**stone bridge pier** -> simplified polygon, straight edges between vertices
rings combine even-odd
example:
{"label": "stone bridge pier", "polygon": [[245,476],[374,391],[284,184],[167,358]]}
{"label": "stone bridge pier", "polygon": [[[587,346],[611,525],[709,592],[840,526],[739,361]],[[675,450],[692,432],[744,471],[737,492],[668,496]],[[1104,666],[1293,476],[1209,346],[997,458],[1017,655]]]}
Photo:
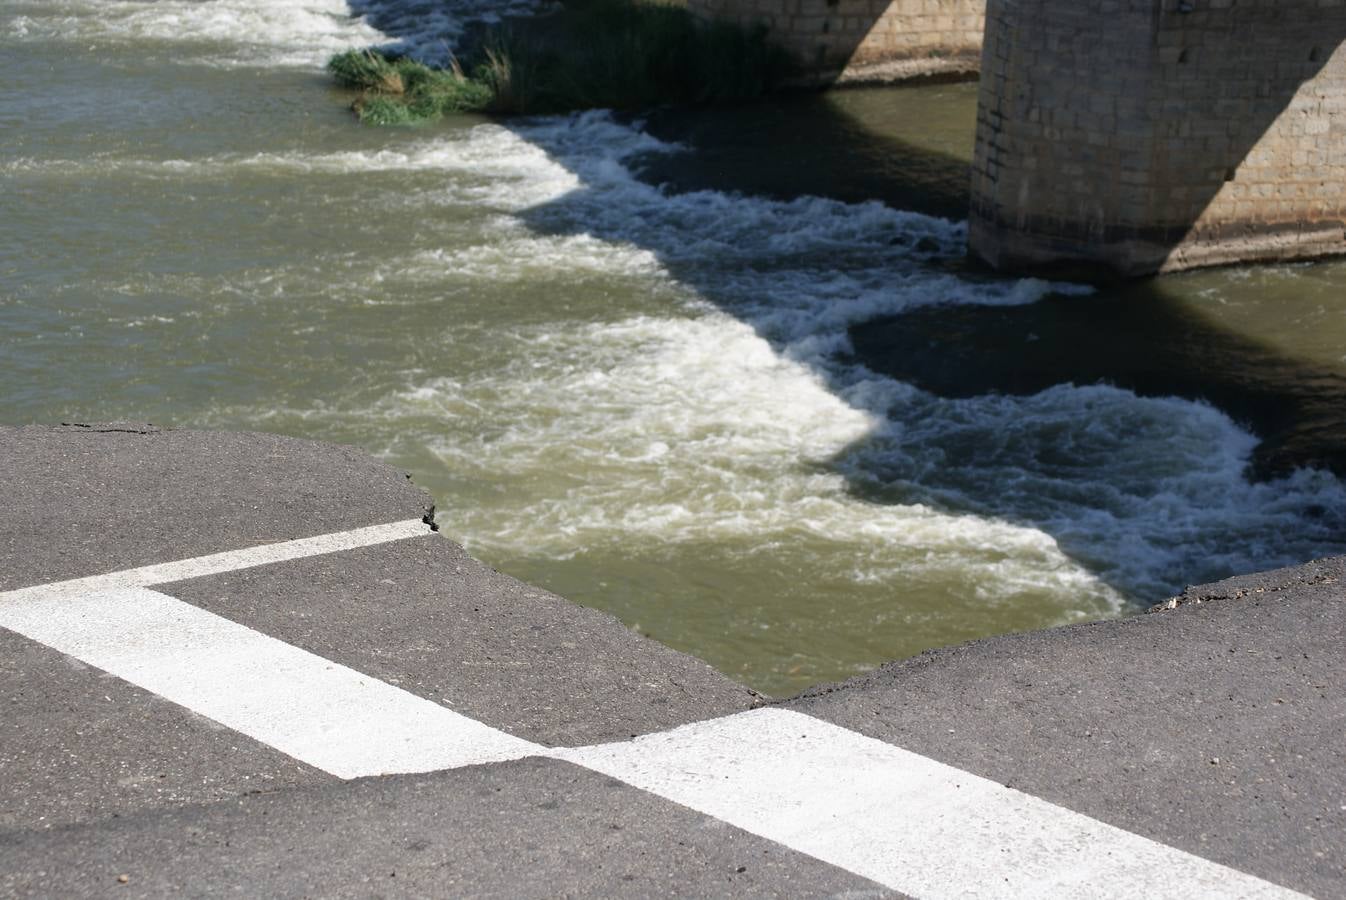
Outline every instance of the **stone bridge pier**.
{"label": "stone bridge pier", "polygon": [[969,226],[971,251],[998,269],[1104,269],[1128,276],[1239,261],[1294,259],[1346,252],[1346,0],[988,0]]}

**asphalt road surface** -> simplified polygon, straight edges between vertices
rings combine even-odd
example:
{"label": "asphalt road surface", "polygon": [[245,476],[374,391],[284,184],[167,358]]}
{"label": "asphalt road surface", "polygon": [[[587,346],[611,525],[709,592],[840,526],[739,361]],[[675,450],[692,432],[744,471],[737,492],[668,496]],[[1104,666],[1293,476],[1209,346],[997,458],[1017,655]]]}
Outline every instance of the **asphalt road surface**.
{"label": "asphalt road surface", "polygon": [[614,619],[499,574],[432,530],[431,501],[402,474],[349,449],[273,436],[100,425],[0,429],[0,896],[999,897],[1346,897],[1346,560],[1335,559],[1194,588],[1148,616],[982,641],[928,653],[785,701],[761,697],[696,660],[633,633]]}

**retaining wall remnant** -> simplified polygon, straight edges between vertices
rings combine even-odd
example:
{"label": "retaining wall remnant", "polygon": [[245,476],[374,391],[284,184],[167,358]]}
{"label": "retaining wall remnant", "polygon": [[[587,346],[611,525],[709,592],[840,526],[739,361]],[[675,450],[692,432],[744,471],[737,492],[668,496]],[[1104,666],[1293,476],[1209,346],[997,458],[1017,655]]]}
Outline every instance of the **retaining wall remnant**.
{"label": "retaining wall remnant", "polygon": [[745,25],[766,25],[771,40],[791,52],[807,74],[804,79],[819,84],[905,80],[918,77],[974,74],[980,63],[986,0],[688,0],[689,9],[702,17],[725,19]]}

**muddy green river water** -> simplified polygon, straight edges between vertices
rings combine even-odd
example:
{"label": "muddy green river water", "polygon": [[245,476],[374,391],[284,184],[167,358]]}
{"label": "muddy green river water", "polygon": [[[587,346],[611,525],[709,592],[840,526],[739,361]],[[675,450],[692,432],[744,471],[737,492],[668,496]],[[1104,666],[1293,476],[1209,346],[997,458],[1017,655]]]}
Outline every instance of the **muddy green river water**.
{"label": "muddy green river water", "polygon": [[406,470],[437,499],[442,530],[500,569],[596,608],[775,695],[961,639],[1131,613],[1190,583],[1346,551],[1346,489],[1337,474],[1346,440],[1346,264],[1234,268],[1172,277],[1112,291],[989,276],[966,265],[961,211],[976,95],[969,85],[840,92],[712,113],[662,114],[640,123],[602,113],[502,123],[466,118],[403,131],[359,127],[320,68],[332,51],[402,38],[430,56],[501,4],[348,8],[339,0],[0,0],[0,405],[0,423],[139,420],[170,426],[264,430],[359,445]]}

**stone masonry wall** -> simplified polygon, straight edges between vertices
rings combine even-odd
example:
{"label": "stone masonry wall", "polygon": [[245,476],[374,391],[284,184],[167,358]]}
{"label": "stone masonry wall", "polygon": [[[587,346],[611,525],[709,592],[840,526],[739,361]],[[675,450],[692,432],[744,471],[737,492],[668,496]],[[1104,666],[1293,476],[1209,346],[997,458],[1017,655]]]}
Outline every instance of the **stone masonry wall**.
{"label": "stone masonry wall", "polygon": [[998,268],[1017,269],[1076,263],[1135,274],[1246,260],[1284,259],[1346,253],[1346,0],[989,0],[972,192],[971,249]]}
{"label": "stone masonry wall", "polygon": [[726,19],[747,25],[760,23],[766,26],[773,41],[791,52],[809,74],[809,80],[820,82],[886,81],[934,75],[975,73],[980,62],[986,0],[687,0],[690,9],[702,17]]}

